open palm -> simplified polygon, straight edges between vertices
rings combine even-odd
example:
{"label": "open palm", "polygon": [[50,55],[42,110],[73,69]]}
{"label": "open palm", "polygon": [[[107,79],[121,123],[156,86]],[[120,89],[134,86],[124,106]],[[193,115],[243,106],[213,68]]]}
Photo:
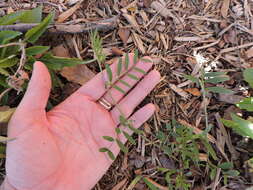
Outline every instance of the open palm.
{"label": "open palm", "polygon": [[[108,101],[112,106],[116,102],[126,116],[130,118],[133,122],[133,126],[137,128],[141,126],[145,121],[151,117],[154,111],[154,106],[150,103],[134,113],[133,112],[136,107],[154,87],[158,83],[160,76],[157,71],[150,71],[152,63],[140,61],[135,66],[147,72],[146,76],[135,69],[130,69],[129,73],[136,75],[140,80],[139,82],[126,75],[122,76],[122,80],[135,87],[132,89],[125,85],[119,81],[115,81],[127,94],[127,96],[113,88],[108,91],[105,89],[104,80],[105,72],[101,72],[63,102],[47,113],[45,109],[49,95],[51,86],[50,77],[47,69],[43,63],[37,61],[34,65],[34,69],[32,78],[29,84],[28,89],[23,99],[12,118],[8,130],[8,136],[15,139],[7,143],[7,159],[6,164],[7,176],[5,181],[6,189],[29,190],[82,190],[91,189],[108,169],[112,162],[108,156],[104,153],[99,152],[99,148],[104,147],[108,147],[116,156],[119,152],[119,148],[115,143],[111,143],[103,139],[102,136],[116,137],[115,129],[119,124],[119,120],[120,112],[116,106],[109,110],[105,109],[98,101],[102,98]],[[116,63],[111,66],[113,73],[116,73]],[[133,55],[130,54],[130,65],[133,65]],[[124,137],[120,135],[121,141],[126,142]]]}

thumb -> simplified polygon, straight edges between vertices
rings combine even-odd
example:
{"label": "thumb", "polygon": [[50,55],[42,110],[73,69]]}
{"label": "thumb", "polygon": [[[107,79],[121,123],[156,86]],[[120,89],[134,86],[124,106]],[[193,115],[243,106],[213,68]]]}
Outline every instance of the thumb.
{"label": "thumb", "polygon": [[51,88],[51,80],[50,75],[46,66],[41,62],[35,62],[34,64],[32,76],[30,81],[26,92],[19,106],[19,110],[20,109],[24,112],[28,111],[29,112],[35,110],[45,109],[49,96]]}

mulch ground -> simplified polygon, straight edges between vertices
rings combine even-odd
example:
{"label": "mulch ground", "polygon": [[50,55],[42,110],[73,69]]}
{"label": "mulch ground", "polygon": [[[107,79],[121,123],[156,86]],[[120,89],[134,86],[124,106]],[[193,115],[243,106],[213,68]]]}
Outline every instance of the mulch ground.
{"label": "mulch ground", "polygon": [[[142,56],[146,55],[153,58],[156,69],[160,71],[162,78],[156,88],[143,103],[152,102],[157,106],[156,114],[142,127],[150,141],[156,143],[157,139],[153,134],[163,129],[166,124],[175,119],[186,126],[201,130],[205,130],[205,118],[204,109],[206,105],[208,112],[208,121],[212,128],[209,133],[212,145],[218,157],[216,164],[226,161],[233,162],[234,168],[240,172],[240,176],[229,178],[226,186],[223,182],[222,175],[217,174],[215,180],[210,180],[210,171],[206,168],[189,168],[195,174],[187,181],[192,185],[191,189],[245,189],[247,185],[251,183],[252,177],[245,162],[253,156],[252,141],[238,136],[219,122],[219,118],[230,118],[229,113],[240,111],[233,104],[242,98],[252,94],[252,90],[248,89],[242,77],[242,70],[253,66],[253,0],[179,0],[175,1],[165,0],[102,0],[98,1],[92,0],[83,2],[72,0],[41,0],[34,1],[24,0],[9,0],[9,2],[0,1],[1,11],[12,12],[21,9],[28,9],[43,4],[45,14],[53,10],[56,12],[56,21],[67,24],[81,24],[89,22],[94,22],[118,16],[115,26],[107,31],[101,31],[100,34],[104,41],[103,45],[109,64],[118,56],[128,52],[132,52],[137,48]],[[127,189],[129,185],[137,175],[145,175],[160,185],[160,189],[166,189],[166,182],[163,175],[156,170],[157,167],[180,167],[176,164],[177,160],[167,157],[157,148],[150,143],[146,142],[141,136],[135,135],[137,146],[129,145],[130,152],[126,155],[121,154],[98,184],[94,188],[94,190],[112,190]],[[88,33],[74,34],[49,34],[44,36],[41,42],[52,46],[56,55],[70,56],[88,59],[92,58],[92,51]],[[235,92],[229,95],[221,95],[214,93],[208,93],[205,101],[203,100],[200,87],[184,78],[183,74],[193,75],[198,73],[202,66],[209,71],[226,71],[231,79],[219,85]],[[61,72],[64,83],[62,89],[54,89],[51,96],[51,101],[55,104],[61,101],[82,84],[98,72],[98,66],[93,62],[83,69],[86,75],[67,70],[65,74]],[[149,189],[141,180],[133,189],[140,190]],[[207,152],[202,153],[203,160],[208,157]],[[76,78],[75,74],[79,77],[83,77],[84,81],[80,82],[80,78]],[[201,67],[201,60],[205,61]]]}

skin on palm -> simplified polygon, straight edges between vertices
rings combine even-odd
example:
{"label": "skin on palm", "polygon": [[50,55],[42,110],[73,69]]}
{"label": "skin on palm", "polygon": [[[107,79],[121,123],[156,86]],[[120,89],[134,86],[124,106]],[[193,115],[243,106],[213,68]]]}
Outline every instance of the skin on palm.
{"label": "skin on palm", "polygon": [[[112,162],[105,153],[101,153],[97,150],[102,147],[107,147],[116,155],[120,152],[117,145],[104,140],[101,136],[109,136],[116,137],[115,128],[119,123],[118,119],[119,113],[117,109],[113,108],[110,112],[104,109],[97,101],[101,96],[107,97],[102,79],[101,74],[98,75],[66,100],[51,111],[46,114],[45,109],[51,86],[50,83],[50,77],[44,64],[37,62],[27,91],[22,101],[16,111],[9,125],[8,136],[16,139],[9,142],[7,146],[7,159],[6,164],[7,176],[7,180],[9,184],[19,190],[49,190],[91,189],[107,170]],[[111,92],[116,98],[116,100],[126,113],[127,117],[131,115],[134,109],[147,94],[152,90],[159,80],[160,76],[158,72],[152,70],[141,82],[142,84],[138,85],[125,98],[116,91]],[[150,104],[141,109],[131,116],[134,126],[138,127],[149,118],[150,118],[154,111],[154,106]],[[141,68],[148,71],[153,65],[149,63],[138,63]],[[128,79],[128,82],[133,84],[137,82]],[[125,138],[121,136],[121,141],[126,142]],[[114,63],[112,69],[116,68]],[[42,80],[40,76],[44,76]],[[131,61],[133,57],[131,54]]]}

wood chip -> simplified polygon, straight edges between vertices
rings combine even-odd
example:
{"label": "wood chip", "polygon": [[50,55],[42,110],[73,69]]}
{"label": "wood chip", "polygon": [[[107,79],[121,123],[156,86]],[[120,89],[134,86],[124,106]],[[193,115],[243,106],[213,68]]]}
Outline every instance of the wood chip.
{"label": "wood chip", "polygon": [[147,53],[146,52],[146,48],[145,48],[141,39],[138,34],[137,34],[134,32],[132,32],[132,36],[134,40],[136,47],[138,47],[139,51],[143,54]]}
{"label": "wood chip", "polygon": [[230,0],[223,0],[223,3],[221,9],[221,15],[225,18],[227,18],[228,10],[229,10]]}
{"label": "wood chip", "polygon": [[245,53],[247,57],[248,58],[252,58],[253,56],[253,47],[252,47],[245,52]]}
{"label": "wood chip", "polygon": [[195,96],[201,96],[201,93],[198,88],[187,88],[189,89],[185,89],[185,91],[190,93],[191,94]]}
{"label": "wood chip", "polygon": [[116,185],[111,189],[113,190],[122,190],[124,185],[126,184],[127,180],[127,178],[125,178]]}
{"label": "wood chip", "polygon": [[76,10],[80,8],[81,4],[82,3],[79,3],[75,5],[69,9],[58,16],[58,20],[57,21],[58,23],[62,23],[66,20],[71,16],[73,15]]}
{"label": "wood chip", "polygon": [[189,94],[182,89],[173,84],[169,84],[169,87],[179,95],[185,98],[185,99],[189,98]]}

